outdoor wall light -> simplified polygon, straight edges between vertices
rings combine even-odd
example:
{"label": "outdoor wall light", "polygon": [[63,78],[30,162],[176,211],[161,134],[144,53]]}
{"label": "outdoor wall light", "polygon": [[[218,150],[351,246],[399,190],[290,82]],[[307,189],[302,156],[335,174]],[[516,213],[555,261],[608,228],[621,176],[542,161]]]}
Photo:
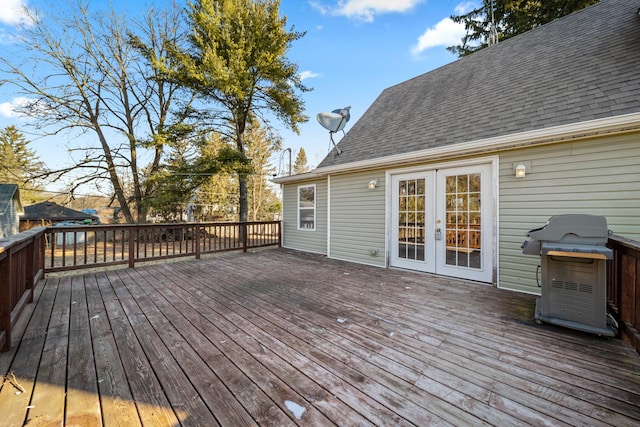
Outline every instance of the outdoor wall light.
{"label": "outdoor wall light", "polygon": [[370,190],[374,190],[377,186],[378,183],[377,180],[373,179],[368,182],[368,187]]}
{"label": "outdoor wall light", "polygon": [[515,167],[515,177],[518,178],[522,178],[526,176],[526,172],[527,168],[522,162]]}

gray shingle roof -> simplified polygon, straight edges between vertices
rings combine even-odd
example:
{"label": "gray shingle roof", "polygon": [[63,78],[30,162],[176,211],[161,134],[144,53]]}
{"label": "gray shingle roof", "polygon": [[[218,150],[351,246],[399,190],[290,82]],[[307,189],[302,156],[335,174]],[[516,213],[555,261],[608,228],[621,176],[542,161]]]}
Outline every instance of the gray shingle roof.
{"label": "gray shingle roof", "polygon": [[58,205],[53,202],[48,201],[26,206],[24,208],[24,215],[20,218],[23,220],[38,221],[42,220],[55,221],[69,221],[98,220],[96,216],[91,215],[62,206]]}
{"label": "gray shingle roof", "polygon": [[319,168],[394,155],[470,141],[636,112],[640,112],[640,17],[637,13],[640,0],[602,0],[600,3],[475,53],[432,71],[386,89],[353,126],[339,144],[342,154],[336,155],[334,150],[320,163]]}

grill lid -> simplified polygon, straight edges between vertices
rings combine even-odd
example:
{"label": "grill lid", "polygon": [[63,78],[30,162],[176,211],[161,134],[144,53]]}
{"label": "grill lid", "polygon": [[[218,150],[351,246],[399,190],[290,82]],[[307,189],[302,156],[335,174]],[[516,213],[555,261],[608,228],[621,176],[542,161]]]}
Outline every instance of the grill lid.
{"label": "grill lid", "polygon": [[605,216],[601,216],[581,214],[566,214],[551,217],[543,227],[531,230],[527,233],[527,237],[541,241],[547,241],[593,245],[606,245],[609,233]]}

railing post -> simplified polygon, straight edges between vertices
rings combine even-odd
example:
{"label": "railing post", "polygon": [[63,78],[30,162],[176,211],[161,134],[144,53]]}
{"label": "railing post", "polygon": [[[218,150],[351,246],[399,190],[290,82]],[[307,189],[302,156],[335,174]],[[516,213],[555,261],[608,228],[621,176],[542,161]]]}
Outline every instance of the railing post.
{"label": "railing post", "polygon": [[9,350],[11,343],[11,317],[12,303],[11,298],[12,278],[12,257],[11,248],[9,248],[5,256],[0,262],[0,332],[5,332],[4,342],[0,347],[0,352],[5,352]]}
{"label": "railing post", "polygon": [[248,239],[248,231],[247,222],[242,222],[241,225],[242,242],[243,252],[247,253]]}
{"label": "railing post", "polygon": [[129,246],[128,265],[129,268],[134,268],[135,264],[135,246],[137,238],[138,231],[137,227],[130,227],[128,230],[128,242]]}
{"label": "railing post", "polygon": [[282,246],[282,222],[280,221],[276,223],[278,234],[278,248],[281,248]]}
{"label": "railing post", "polygon": [[35,252],[39,249],[36,243],[37,241],[34,236],[26,249],[26,260],[25,283],[25,290],[29,290],[29,295],[27,303],[32,303],[34,294],[34,285],[35,269],[36,257]]}
{"label": "railing post", "polygon": [[193,226],[195,227],[194,228],[195,238],[194,236],[195,244],[195,259],[199,260],[201,257],[201,231],[202,227],[198,224],[197,224]]}
{"label": "railing post", "polygon": [[46,252],[46,231],[39,235],[39,250],[38,267],[38,271],[39,275],[38,279],[44,277],[45,262]]}

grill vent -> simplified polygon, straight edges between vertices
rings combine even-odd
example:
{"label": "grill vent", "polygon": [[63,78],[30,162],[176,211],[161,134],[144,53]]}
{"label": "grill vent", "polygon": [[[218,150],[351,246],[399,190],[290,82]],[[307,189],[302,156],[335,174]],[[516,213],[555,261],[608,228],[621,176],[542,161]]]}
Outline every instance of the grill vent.
{"label": "grill vent", "polygon": [[593,285],[587,284],[580,284],[579,287],[580,292],[589,293],[593,293]]}
{"label": "grill vent", "polygon": [[586,293],[593,293],[593,286],[589,284],[585,284],[568,281],[557,280],[553,279],[551,284],[552,288],[557,289],[564,289],[570,291],[576,291]]}

